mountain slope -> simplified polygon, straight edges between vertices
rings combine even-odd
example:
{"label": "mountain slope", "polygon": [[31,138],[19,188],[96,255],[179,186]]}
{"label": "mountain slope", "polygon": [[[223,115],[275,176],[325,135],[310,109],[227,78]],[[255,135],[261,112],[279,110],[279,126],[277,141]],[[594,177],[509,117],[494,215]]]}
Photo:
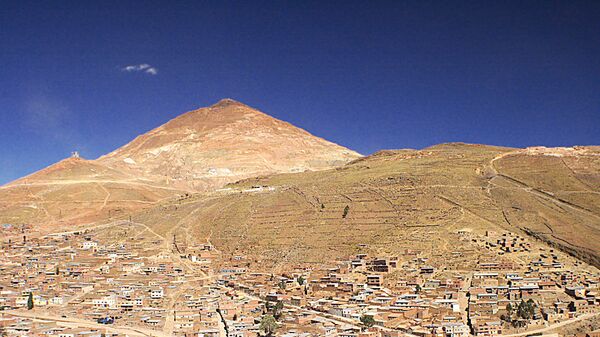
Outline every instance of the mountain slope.
{"label": "mountain slope", "polygon": [[185,192],[117,170],[105,166],[96,162],[77,158],[68,158],[48,167],[33,174],[0,187],[0,220],[4,223],[29,223],[52,222],[68,223],[75,222],[90,222],[102,217],[121,216],[148,206],[157,201]]}
{"label": "mountain slope", "polygon": [[278,120],[238,102],[226,99],[210,107],[200,109],[186,113],[147,133],[138,137],[128,144],[96,160],[69,158],[21,179],[0,187],[0,222],[12,223],[33,222],[86,222],[108,217],[122,216],[146,207],[160,200],[194,191],[209,191],[240,179],[267,174],[333,168],[360,157],[358,153],[317,137],[288,123]]}
{"label": "mountain slope", "polygon": [[[600,187],[591,183],[600,179],[600,152],[593,148],[581,148],[560,158],[551,148],[543,154],[528,150],[465,144],[443,144],[421,150],[384,151],[332,170],[294,174],[283,174],[251,179],[228,186],[231,190],[209,195],[198,195],[184,202],[168,203],[136,215],[136,220],[150,225],[158,231],[174,231],[178,238],[187,237],[203,243],[209,240],[225,253],[244,254],[255,257],[270,268],[289,263],[329,261],[356,253],[359,246],[368,247],[372,253],[403,254],[406,249],[431,249],[443,257],[450,253],[459,242],[458,231],[508,231],[535,236],[595,265],[600,266],[600,210],[598,210]],[[561,168],[555,169],[559,162],[567,163]],[[473,257],[464,263],[477,263]],[[346,205],[349,210],[344,218]]]}
{"label": "mountain slope", "polygon": [[134,170],[145,176],[162,179],[167,183],[204,190],[220,186],[224,183],[259,175],[281,172],[301,172],[307,170],[319,170],[339,166],[359,157],[359,154],[313,135],[288,123],[276,119],[236,101],[225,99],[210,107],[188,112],[145,134],[119,149],[97,160],[103,164],[125,170]]}

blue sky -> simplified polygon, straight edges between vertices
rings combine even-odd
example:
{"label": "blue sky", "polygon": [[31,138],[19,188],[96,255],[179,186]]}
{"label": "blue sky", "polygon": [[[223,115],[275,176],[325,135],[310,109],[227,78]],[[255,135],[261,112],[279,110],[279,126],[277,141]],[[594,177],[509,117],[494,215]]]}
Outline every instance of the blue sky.
{"label": "blue sky", "polygon": [[0,145],[0,183],[10,181],[67,157],[75,149],[87,158],[97,158],[185,111],[211,104],[228,96],[364,154],[387,148],[420,148],[441,142],[456,141],[514,146],[600,144],[600,1],[474,1],[470,2],[414,1],[175,1],[96,1],[0,1]]}

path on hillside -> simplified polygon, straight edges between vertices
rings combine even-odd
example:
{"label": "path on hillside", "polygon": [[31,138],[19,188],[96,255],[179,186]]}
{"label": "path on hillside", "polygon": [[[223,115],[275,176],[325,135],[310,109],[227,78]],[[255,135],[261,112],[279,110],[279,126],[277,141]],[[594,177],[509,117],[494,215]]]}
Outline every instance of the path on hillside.
{"label": "path on hillside", "polygon": [[109,199],[111,195],[110,191],[102,184],[99,184],[98,182],[98,186],[106,193],[106,197],[104,199],[101,207],[100,210],[103,210],[107,205]]}
{"label": "path on hillside", "polygon": [[111,222],[92,226],[84,226],[80,229],[60,232],[50,233],[44,236],[49,236],[66,235],[73,234],[77,232],[81,232],[89,230],[93,230],[104,229],[120,225],[125,225],[129,224],[143,227],[154,235],[158,237],[162,240],[167,240],[164,236],[159,234],[150,227],[142,223],[135,222],[126,220],[116,220]]}
{"label": "path on hillside", "polygon": [[591,313],[582,315],[578,317],[565,321],[550,325],[547,327],[542,328],[523,332],[514,334],[502,335],[504,337],[513,337],[526,336],[550,331],[568,325],[600,315],[600,311],[595,313]]}
{"label": "path on hillside", "polygon": [[100,179],[90,179],[74,180],[64,179],[66,180],[46,181],[40,181],[23,183],[19,183],[0,186],[0,190],[13,188],[18,187],[46,186],[68,185],[87,184],[97,184],[110,183],[130,185],[141,186],[172,191],[176,191],[180,193],[185,192],[185,190],[177,189],[159,185],[154,185],[149,183],[145,183],[138,180],[132,179],[114,180],[110,179],[106,180]]}
{"label": "path on hillside", "polygon": [[[552,194],[535,187],[533,187],[522,181],[513,177],[500,172],[495,164],[496,161],[505,157],[519,152],[515,151],[501,154],[493,158],[490,162],[490,167],[494,172],[495,175],[504,179],[524,191],[559,205],[590,216],[600,219],[600,215],[597,214],[583,207],[568,201],[556,197]],[[490,183],[498,187],[503,188],[503,186],[499,186],[490,179]]]}
{"label": "path on hillside", "polygon": [[169,254],[174,262],[177,261],[183,265],[189,272],[194,273],[200,273],[204,278],[209,276],[203,271],[199,269],[194,267],[189,260],[181,258],[180,253],[175,251],[175,242],[167,240],[166,238],[175,238],[175,234],[177,230],[181,227],[186,219],[194,215],[201,208],[199,207],[182,218],[173,226],[165,233],[164,239],[163,250]]}

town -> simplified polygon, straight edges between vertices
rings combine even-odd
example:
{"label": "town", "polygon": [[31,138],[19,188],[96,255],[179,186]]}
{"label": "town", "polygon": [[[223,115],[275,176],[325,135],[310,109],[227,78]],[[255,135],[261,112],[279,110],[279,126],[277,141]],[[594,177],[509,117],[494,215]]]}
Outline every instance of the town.
{"label": "town", "polygon": [[[407,249],[397,256],[372,255],[367,245],[357,246],[358,254],[329,264],[306,264],[290,266],[286,273],[277,273],[262,268],[255,257],[223,253],[208,240],[184,246],[176,238],[159,234],[143,224],[123,220],[66,232],[43,234],[30,225],[3,225],[0,270],[0,332],[7,336],[199,336],[299,336],[385,337],[400,336],[441,337],[492,336],[600,336],[598,332],[580,332],[574,327],[587,322],[597,322],[600,313],[599,274],[597,269],[541,242],[511,232],[493,232],[477,233],[464,229],[453,233],[458,250],[440,257],[433,249]],[[471,250],[481,252],[479,260],[468,263],[465,256]]]}

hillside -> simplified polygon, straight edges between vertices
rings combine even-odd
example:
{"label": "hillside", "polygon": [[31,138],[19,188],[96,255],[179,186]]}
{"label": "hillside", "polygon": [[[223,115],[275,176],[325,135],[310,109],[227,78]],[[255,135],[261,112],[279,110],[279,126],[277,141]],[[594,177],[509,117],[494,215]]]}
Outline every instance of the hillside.
{"label": "hillside", "polygon": [[181,189],[177,189],[122,171],[108,167],[96,162],[79,158],[68,158],[33,174],[0,187],[0,223],[30,223],[39,224],[43,223],[64,224],[92,222],[104,218],[123,216],[149,206],[158,201],[186,192]]}
{"label": "hillside", "polygon": [[174,233],[183,247],[208,240],[226,253],[252,255],[271,268],[287,263],[328,261],[346,257],[364,247],[375,253],[398,254],[408,249],[428,249],[443,255],[451,253],[458,243],[457,232],[508,231],[535,236],[595,265],[600,265],[600,187],[596,183],[600,177],[600,153],[597,148],[577,148],[561,154],[552,149],[518,149],[466,144],[444,144],[420,150],[383,151],[336,169],[294,174],[282,174],[250,179],[230,185],[228,190],[217,193],[195,195],[185,200],[166,203],[136,215],[136,221],[143,222],[164,233]]}
{"label": "hillside", "polygon": [[31,222],[35,223],[48,222],[77,223],[88,222],[110,217],[119,217],[147,207],[160,200],[196,191],[208,191],[216,189],[227,183],[250,177],[276,173],[327,169],[339,166],[360,157],[360,154],[315,136],[288,123],[276,119],[236,101],[225,99],[211,106],[186,113],[143,135],[139,136],[128,144],[96,160],[87,160],[76,158],[67,159],[0,188],[0,222],[13,223]]}

